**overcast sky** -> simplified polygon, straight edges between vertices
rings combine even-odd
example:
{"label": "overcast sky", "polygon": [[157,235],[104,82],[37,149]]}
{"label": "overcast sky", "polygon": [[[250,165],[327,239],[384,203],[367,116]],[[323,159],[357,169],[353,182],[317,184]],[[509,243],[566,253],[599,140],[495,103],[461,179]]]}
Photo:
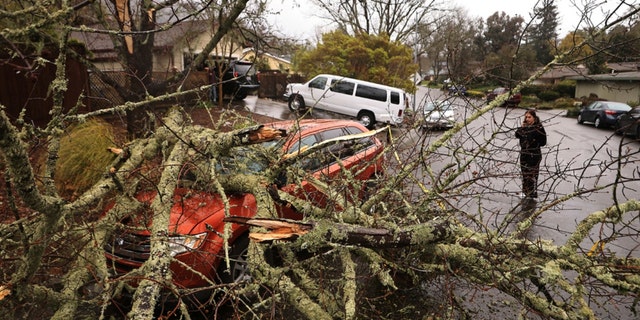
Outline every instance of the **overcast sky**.
{"label": "overcast sky", "polygon": [[[271,6],[282,11],[271,20],[287,35],[299,38],[305,38],[314,41],[316,35],[331,30],[326,25],[326,21],[318,17],[322,13],[314,6],[309,4],[308,0],[272,0]],[[456,5],[467,10],[469,17],[480,17],[485,19],[497,11],[503,11],[510,16],[521,15],[527,22],[534,7],[538,0],[454,0],[449,2],[452,6]],[[574,4],[583,7],[583,1],[601,3],[594,11],[594,18],[600,19],[604,16],[602,12],[616,7],[623,0],[556,0],[560,23],[558,34],[563,35],[575,28],[581,15]],[[625,0],[629,4],[639,5],[640,0]]]}

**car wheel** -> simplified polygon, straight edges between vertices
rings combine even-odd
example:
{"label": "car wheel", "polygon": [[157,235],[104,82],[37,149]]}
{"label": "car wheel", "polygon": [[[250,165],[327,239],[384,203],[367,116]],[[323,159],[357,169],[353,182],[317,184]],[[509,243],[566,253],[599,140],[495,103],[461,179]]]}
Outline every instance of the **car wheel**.
{"label": "car wheel", "polygon": [[247,255],[249,242],[248,234],[245,233],[235,240],[229,253],[230,264],[230,268],[227,270],[226,263],[223,258],[218,269],[218,274],[219,278],[222,283],[236,283],[250,280],[251,276],[248,269]]}
{"label": "car wheel", "polygon": [[579,124],[583,124],[584,122],[583,117],[582,119],[582,114],[580,114],[582,113],[578,114],[577,121]]}
{"label": "car wheel", "polygon": [[636,129],[635,138],[639,140],[640,140],[640,127],[639,125]]}
{"label": "car wheel", "polygon": [[296,112],[304,108],[304,99],[299,95],[294,95],[289,99],[288,104],[288,106],[291,111]]}
{"label": "car wheel", "polygon": [[361,111],[358,115],[357,119],[366,127],[369,129],[373,129],[373,128],[375,124],[375,117],[373,113],[369,111]]}
{"label": "car wheel", "polygon": [[623,135],[623,129],[621,127],[619,122],[617,120],[614,125],[614,133],[617,135]]}
{"label": "car wheel", "polygon": [[594,121],[594,126],[597,128],[602,128],[602,125],[600,117],[596,117]]}

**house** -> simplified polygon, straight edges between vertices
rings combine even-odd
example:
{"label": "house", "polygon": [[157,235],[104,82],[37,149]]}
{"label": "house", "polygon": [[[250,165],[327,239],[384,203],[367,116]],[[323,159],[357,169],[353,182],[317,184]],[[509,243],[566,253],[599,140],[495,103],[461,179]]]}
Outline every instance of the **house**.
{"label": "house", "polygon": [[245,60],[255,61],[258,66],[260,72],[271,71],[276,71],[289,74],[292,74],[292,64],[290,60],[280,57],[264,52],[258,52],[258,59],[256,59],[256,50],[251,47],[243,49],[243,55]]}
{"label": "house", "polygon": [[589,96],[591,94],[595,94],[600,98],[608,100],[636,104],[640,101],[640,71],[632,71],[630,72],[625,72],[591,75],[570,77],[570,79],[576,80],[576,91],[575,96],[576,98]]}
{"label": "house", "polygon": [[532,84],[537,85],[551,85],[556,84],[562,81],[571,77],[585,75],[589,73],[587,68],[583,65],[572,66],[563,65],[559,66],[554,66],[542,74],[539,78],[532,82]]}
{"label": "house", "polygon": [[[184,21],[168,29],[155,33],[153,55],[153,71],[160,72],[183,71],[195,57],[213,37],[215,33],[210,21]],[[86,44],[87,48],[92,52],[93,56],[90,60],[102,71],[124,71],[110,35],[105,33],[98,33],[74,31],[70,37]],[[211,59],[244,59],[243,45],[227,40],[230,38],[225,36],[211,53]]]}

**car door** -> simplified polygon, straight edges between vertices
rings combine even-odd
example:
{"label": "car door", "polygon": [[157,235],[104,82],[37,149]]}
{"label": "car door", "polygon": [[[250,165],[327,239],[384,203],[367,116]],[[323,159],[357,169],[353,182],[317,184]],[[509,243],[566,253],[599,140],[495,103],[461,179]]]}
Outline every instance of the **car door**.
{"label": "car door", "polygon": [[[298,159],[294,165],[297,169],[301,169],[308,174],[307,179],[301,179],[299,174],[287,176],[285,185],[280,189],[317,207],[324,208],[330,207],[340,211],[344,205],[340,200],[351,200],[358,197],[363,188],[363,181],[373,175],[377,168],[371,162],[375,155],[377,146],[370,136],[358,140],[342,141],[324,146]],[[362,133],[362,131],[356,128],[345,129],[340,127],[326,130],[315,134],[317,141],[324,141],[354,133]],[[296,218],[296,213],[290,208],[281,208],[283,217]],[[344,184],[345,181],[355,181],[354,185]],[[309,145],[308,140],[300,146]],[[325,186],[331,187],[331,194]]]}
{"label": "car door", "polygon": [[620,116],[620,128],[623,130],[624,134],[635,135],[637,134],[637,130],[640,120],[640,107],[636,107],[631,110],[625,113]]}
{"label": "car door", "polygon": [[593,122],[594,122],[596,117],[597,117],[599,110],[600,112],[603,108],[603,107],[602,103],[596,101],[592,103],[586,107],[583,113],[583,117],[582,117],[584,121]]}
{"label": "car door", "polygon": [[308,90],[306,94],[302,94],[307,106],[324,108],[323,107],[325,103],[326,95],[328,91],[328,87],[330,84],[330,78],[323,76],[319,76],[309,81],[307,90]]}

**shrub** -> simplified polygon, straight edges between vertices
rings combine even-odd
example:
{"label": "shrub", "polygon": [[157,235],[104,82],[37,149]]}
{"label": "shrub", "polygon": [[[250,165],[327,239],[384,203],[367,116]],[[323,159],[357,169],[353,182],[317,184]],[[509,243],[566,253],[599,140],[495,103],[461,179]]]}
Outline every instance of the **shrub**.
{"label": "shrub", "polygon": [[566,117],[577,117],[580,112],[580,107],[573,106],[567,109]]}
{"label": "shrub", "polygon": [[536,96],[541,92],[549,89],[549,86],[541,85],[531,85],[525,87],[521,90],[521,94],[524,96]]}
{"label": "shrub", "polygon": [[485,93],[481,91],[473,90],[467,90],[467,96],[472,98],[476,98],[480,99],[485,97]]}
{"label": "shrub", "polygon": [[570,98],[562,97],[563,98],[556,99],[554,102],[554,108],[557,109],[567,109],[567,110],[575,107],[576,106],[576,102],[575,100]]}
{"label": "shrub", "polygon": [[71,128],[66,135],[61,138],[59,152],[59,160],[56,166],[56,187],[61,194],[67,196],[71,196],[75,193],[86,191],[92,185],[99,180],[106,170],[108,165],[115,157],[115,155],[107,151],[108,147],[114,146],[115,142],[114,130],[112,126],[104,121],[96,119],[91,119],[83,123],[79,124]]}
{"label": "shrub", "polygon": [[563,81],[553,86],[553,90],[557,91],[561,96],[566,97],[573,97],[575,96],[576,86],[576,81],[574,80],[563,80]]}
{"label": "shrub", "polygon": [[546,101],[553,101],[559,98],[560,98],[560,94],[556,91],[549,90],[545,90],[537,94],[537,95],[541,100]]}

